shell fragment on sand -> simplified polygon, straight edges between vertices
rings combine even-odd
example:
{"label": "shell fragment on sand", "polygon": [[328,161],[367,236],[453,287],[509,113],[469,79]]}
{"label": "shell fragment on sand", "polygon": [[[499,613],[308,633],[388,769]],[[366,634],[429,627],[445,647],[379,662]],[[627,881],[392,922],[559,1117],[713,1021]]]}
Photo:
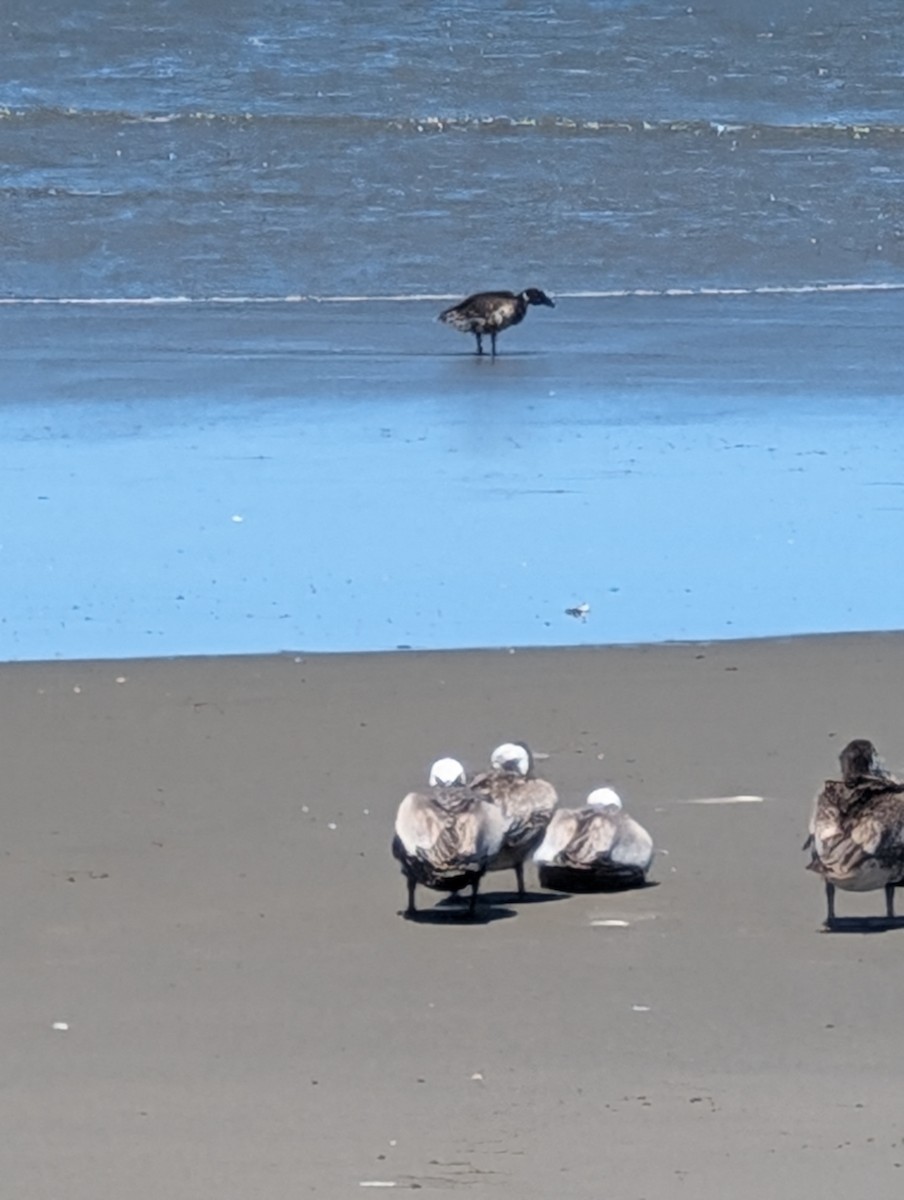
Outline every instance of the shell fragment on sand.
{"label": "shell fragment on sand", "polygon": [[751,795],[736,795],[732,796],[694,798],[679,802],[684,804],[705,805],[719,805],[742,804],[761,803],[765,802],[765,798],[761,796]]}

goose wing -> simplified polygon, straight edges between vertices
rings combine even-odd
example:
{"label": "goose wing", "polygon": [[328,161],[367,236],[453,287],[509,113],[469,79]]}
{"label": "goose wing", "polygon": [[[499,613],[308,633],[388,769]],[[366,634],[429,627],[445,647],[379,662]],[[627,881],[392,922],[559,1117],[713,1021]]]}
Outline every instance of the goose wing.
{"label": "goose wing", "polygon": [[525,305],[514,293],[501,291],[475,294],[440,313],[438,320],[465,332],[475,331],[486,332],[503,329],[522,318]]}
{"label": "goose wing", "polygon": [[620,813],[616,819],[616,835],[610,851],[611,861],[616,865],[640,869],[644,871],[648,870],[652,862],[654,851],[652,838],[648,831],[638,822],[626,814]]}
{"label": "goose wing", "polygon": [[463,871],[483,868],[498,851],[504,839],[506,824],[503,814],[491,804],[466,792],[449,803],[445,796],[428,796],[410,792],[402,801],[396,818],[395,833],[405,853],[410,856],[427,862],[439,874],[455,874]]}
{"label": "goose wing", "polygon": [[858,844],[863,846],[865,852],[874,856],[884,866],[893,867],[899,865],[904,876],[904,796],[896,787],[893,791],[888,790],[871,805],[868,811],[856,824],[853,833]]}
{"label": "goose wing", "polygon": [[398,809],[395,825],[395,833],[407,853],[415,855],[428,849],[435,844],[441,833],[443,824],[442,813],[431,797],[412,791],[404,797]]}
{"label": "goose wing", "polygon": [[882,843],[891,846],[904,840],[904,786],[884,780],[864,777],[860,782],[850,787],[838,780],[827,780],[815,800],[809,828],[810,836],[804,846],[812,845],[814,856],[821,856],[842,839],[849,839],[873,854]]}
{"label": "goose wing", "polygon": [[484,796],[499,808],[506,819],[507,827],[505,838],[506,846],[515,847],[531,843],[547,825],[557,803],[557,794],[551,784],[539,779],[527,779],[514,773],[502,771],[492,771],[476,776],[471,785],[473,790]]}
{"label": "goose wing", "polygon": [[436,869],[443,870],[484,868],[498,852],[504,840],[507,825],[503,813],[492,804],[476,796],[471,796],[466,803],[459,803],[455,810],[447,814],[438,838],[430,850],[431,861]]}
{"label": "goose wing", "polygon": [[816,800],[811,821],[811,858],[807,868],[837,878],[855,878],[862,873],[879,869],[904,879],[904,797],[900,784],[866,777],[851,788],[839,781],[827,781]]}
{"label": "goose wing", "polygon": [[834,780],[827,780],[814,800],[809,826],[809,836],[803,848],[810,848],[814,859],[818,859],[826,847],[842,836],[842,814],[848,803],[848,790],[842,782]]}
{"label": "goose wing", "polygon": [[534,854],[534,861],[540,865],[556,865],[567,861],[562,857],[568,848],[578,829],[579,810],[561,809],[553,813],[545,832],[544,838]]}
{"label": "goose wing", "polygon": [[441,316],[440,320],[448,314],[455,313],[485,319],[502,309],[514,304],[518,298],[512,291],[497,291],[473,294],[462,301],[446,310]]}
{"label": "goose wing", "polygon": [[[606,863],[646,871],[653,860],[653,843],[649,833],[635,820],[621,812],[606,812],[592,807],[570,813],[567,823],[571,835],[564,842],[565,821],[560,822],[561,812],[553,817],[543,845],[555,851],[552,858],[542,860],[548,864],[580,868],[604,867]],[[548,835],[557,827],[553,839]]]}
{"label": "goose wing", "polygon": [[506,844],[513,847],[528,846],[548,825],[557,803],[557,795],[554,788],[545,781],[537,779],[520,779],[502,791],[496,802],[507,819]]}
{"label": "goose wing", "polygon": [[609,855],[615,843],[618,831],[617,816],[591,808],[579,812],[574,836],[560,856],[561,864],[579,867],[591,867]]}

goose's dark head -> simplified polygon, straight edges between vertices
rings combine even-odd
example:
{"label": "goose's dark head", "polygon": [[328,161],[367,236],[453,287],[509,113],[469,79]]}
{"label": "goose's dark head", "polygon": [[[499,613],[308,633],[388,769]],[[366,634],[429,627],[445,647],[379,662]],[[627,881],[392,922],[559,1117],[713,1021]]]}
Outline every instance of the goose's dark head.
{"label": "goose's dark head", "polygon": [[522,297],[528,305],[541,305],[551,307],[555,307],[554,301],[541,290],[536,288],[528,288],[522,293]]}
{"label": "goose's dark head", "polygon": [[875,747],[869,739],[855,739],[846,745],[839,756],[843,779],[846,784],[851,785],[864,776],[880,776],[885,774],[884,770]]}

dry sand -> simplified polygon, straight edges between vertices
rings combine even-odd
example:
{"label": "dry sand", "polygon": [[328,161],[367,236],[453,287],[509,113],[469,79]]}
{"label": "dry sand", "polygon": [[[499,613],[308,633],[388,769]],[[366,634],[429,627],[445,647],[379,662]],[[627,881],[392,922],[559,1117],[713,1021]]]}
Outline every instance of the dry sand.
{"label": "dry sand", "polygon": [[[235,1200],[362,1196],[362,1182],[521,1200],[632,1200],[896,1196],[904,1182],[899,1064],[904,933],[868,921],[822,935],[823,892],[800,851],[812,795],[849,736],[872,736],[891,765],[904,761],[904,636],[867,635],[652,648],[5,665],[0,670],[4,783],[2,885],[3,1195],[37,1200]],[[567,802],[608,781],[657,838],[656,887],[624,894],[511,903],[509,875],[492,877],[486,923],[400,920],[405,888],[388,850],[395,805],[438,754],[453,753],[477,768],[498,740],[527,738]],[[841,915],[882,913],[882,895],[838,898]],[[765,797],[761,803],[699,805],[688,801],[741,794]]]}

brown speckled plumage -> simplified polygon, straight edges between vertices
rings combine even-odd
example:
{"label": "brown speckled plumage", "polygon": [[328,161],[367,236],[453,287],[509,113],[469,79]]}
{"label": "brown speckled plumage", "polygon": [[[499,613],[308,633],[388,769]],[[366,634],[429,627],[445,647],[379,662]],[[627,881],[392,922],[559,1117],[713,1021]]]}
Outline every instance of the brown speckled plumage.
{"label": "brown speckled plumage", "polygon": [[541,289],[529,288],[520,293],[505,291],[477,293],[440,313],[438,320],[464,333],[471,333],[476,337],[478,355],[483,353],[482,337],[486,335],[490,336],[492,357],[496,356],[496,336],[503,330],[522,321],[529,305],[555,306],[554,302]]}
{"label": "brown speckled plumage", "polygon": [[885,889],[887,917],[894,918],[894,888],[904,882],[904,784],[891,777],[880,765],[872,743],[863,738],[847,744],[841,755],[842,779],[828,779],[815,799],[808,838],[803,847],[812,851],[808,868],[824,878],[827,903],[826,925],[830,927],[835,922],[834,899],[835,887],[852,891]]}
{"label": "brown speckled plumage", "polygon": [[604,807],[594,803],[579,809],[560,809],[554,815],[535,857],[539,869],[541,885],[575,891],[587,891],[625,888],[643,885],[653,860],[653,842],[647,830],[617,806]]}
{"label": "brown speckled plumage", "polygon": [[523,864],[541,842],[557,802],[557,795],[553,785],[535,775],[532,755],[526,744],[516,743],[524,751],[527,761],[527,774],[503,766],[475,776],[471,781],[471,788],[494,803],[502,812],[506,821],[506,831],[502,847],[491,863],[489,870],[515,869],[519,895],[524,895]]}
{"label": "brown speckled plumage", "polygon": [[414,895],[417,884],[441,891],[456,892],[470,885],[472,889],[470,912],[474,911],[479,882],[502,843],[506,824],[499,810],[463,784],[433,786],[428,793],[410,792],[401,802],[396,819],[392,850],[408,882],[409,900],[407,915],[415,913]]}

